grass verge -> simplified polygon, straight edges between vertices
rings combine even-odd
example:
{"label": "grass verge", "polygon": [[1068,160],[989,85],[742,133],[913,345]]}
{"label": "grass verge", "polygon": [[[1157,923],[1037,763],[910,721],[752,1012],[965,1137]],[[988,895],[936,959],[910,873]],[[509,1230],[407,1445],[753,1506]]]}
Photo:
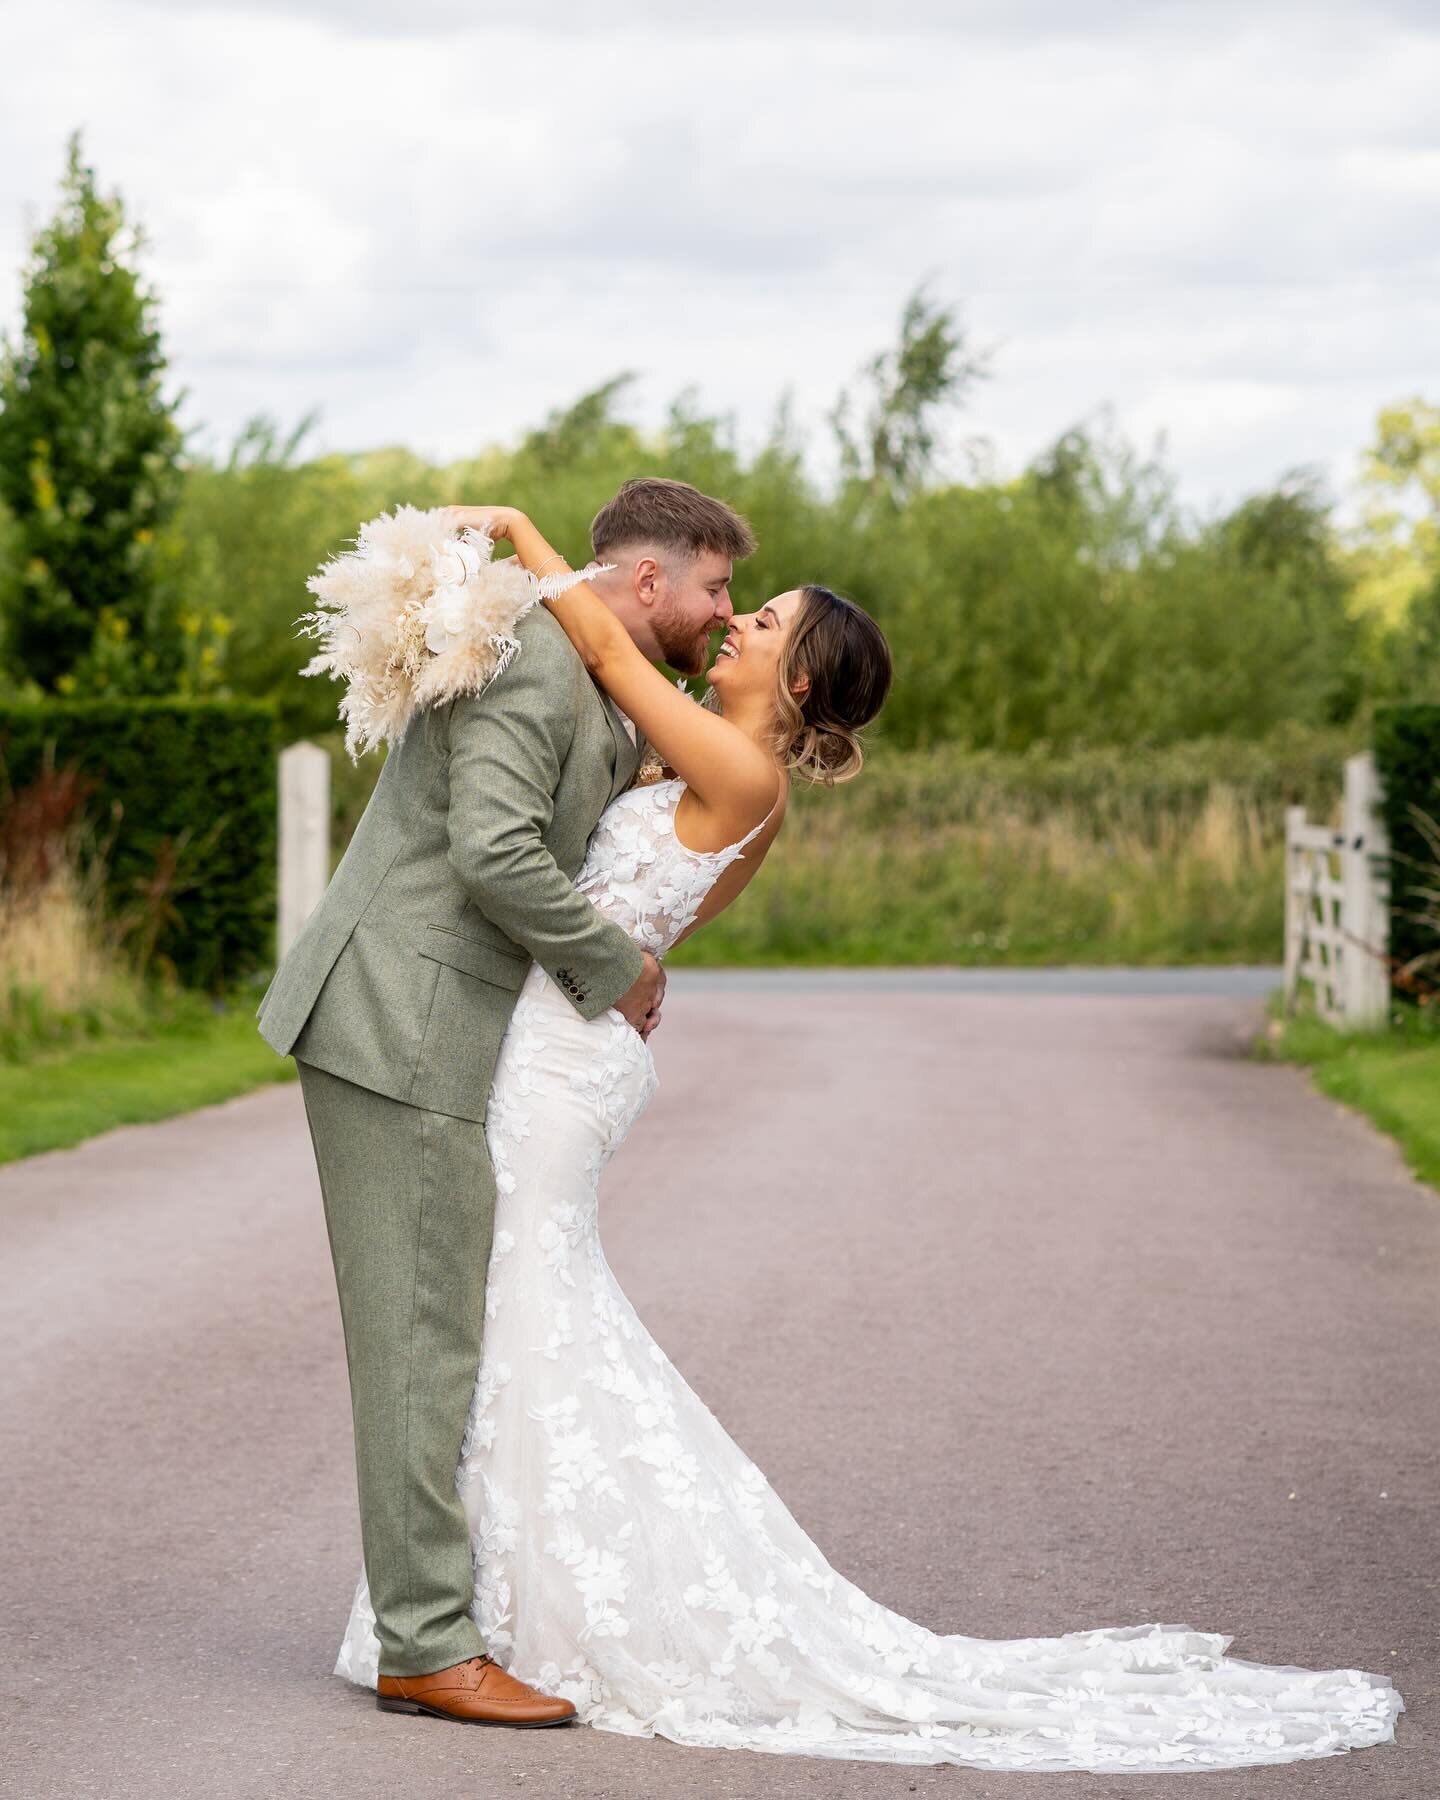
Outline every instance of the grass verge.
{"label": "grass verge", "polygon": [[208,1013],[147,1037],[104,1039],[85,1047],[16,1064],[0,1063],[0,1164],[52,1149],[68,1148],[119,1125],[154,1122],[231,1098],[273,1082],[294,1078],[294,1063],[279,1057],[259,1036],[250,1003],[218,1013]]}
{"label": "grass verge", "polygon": [[1389,1032],[1343,1034],[1311,1016],[1301,1015],[1289,1020],[1274,1019],[1258,1050],[1263,1056],[1307,1066],[1319,1091],[1358,1110],[1398,1142],[1410,1170],[1428,1183],[1440,1188],[1440,1022],[1411,1007],[1399,1009]]}

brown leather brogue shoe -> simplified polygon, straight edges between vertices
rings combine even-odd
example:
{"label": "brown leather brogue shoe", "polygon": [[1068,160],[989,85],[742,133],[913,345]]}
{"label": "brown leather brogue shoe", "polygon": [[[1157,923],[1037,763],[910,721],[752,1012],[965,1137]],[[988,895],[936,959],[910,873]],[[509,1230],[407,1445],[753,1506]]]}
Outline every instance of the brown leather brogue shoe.
{"label": "brown leather brogue shoe", "polygon": [[424,1676],[379,1676],[376,1703],[380,1710],[437,1717],[471,1723],[523,1727],[546,1727],[568,1724],[576,1718],[576,1708],[567,1700],[540,1692],[510,1675],[487,1656],[481,1656]]}

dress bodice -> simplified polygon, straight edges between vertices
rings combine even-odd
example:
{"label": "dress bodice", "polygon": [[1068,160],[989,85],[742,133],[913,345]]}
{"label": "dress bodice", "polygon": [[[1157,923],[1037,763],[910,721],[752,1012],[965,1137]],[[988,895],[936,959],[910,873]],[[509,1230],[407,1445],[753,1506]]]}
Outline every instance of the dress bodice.
{"label": "dress bodice", "polygon": [[675,813],[686,784],[679,777],[626,791],[610,804],[598,823],[576,885],[600,912],[657,957],[663,955],[694,920],[714,883],[764,828],[765,821],[737,843],[716,852],[695,852],[684,847],[675,835]]}

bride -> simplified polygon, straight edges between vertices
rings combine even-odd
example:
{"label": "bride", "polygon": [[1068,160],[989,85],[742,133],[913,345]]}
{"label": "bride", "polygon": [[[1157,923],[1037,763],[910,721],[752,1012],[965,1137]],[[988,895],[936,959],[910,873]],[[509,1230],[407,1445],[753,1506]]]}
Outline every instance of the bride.
{"label": "bride", "polygon": [[[1268,1666],[1226,1656],[1230,1637],[1174,1624],[1097,1627],[1050,1638],[987,1640],[939,1634],[879,1606],[835,1571],[647,1332],[610,1273],[599,1238],[599,1174],[656,1090],[649,1043],[614,1009],[587,1024],[538,964],[528,976],[499,1057],[485,1125],[498,1188],[484,1346],[456,1478],[474,1546],[474,1617],[493,1657],[514,1674],[573,1703],[580,1720],[600,1729],[706,1746],[917,1764],[950,1762],[1001,1770],[1199,1770],[1282,1763],[1390,1741],[1403,1700],[1384,1676]],[[890,683],[890,655],[877,625],[856,606],[819,586],[794,590],[733,621],[710,676],[715,710],[699,706],[655,670],[584,581],[547,603],[591,671],[674,773],[620,795],[600,820],[577,884],[597,908],[658,956],[729,905],[753,876],[782,827],[791,779],[843,781],[860,767],[857,730],[877,713]],[[451,508],[450,523],[507,539],[531,572],[564,575],[564,565],[525,514],[506,508]],[[362,1578],[336,1672],[375,1688],[379,1650]]]}

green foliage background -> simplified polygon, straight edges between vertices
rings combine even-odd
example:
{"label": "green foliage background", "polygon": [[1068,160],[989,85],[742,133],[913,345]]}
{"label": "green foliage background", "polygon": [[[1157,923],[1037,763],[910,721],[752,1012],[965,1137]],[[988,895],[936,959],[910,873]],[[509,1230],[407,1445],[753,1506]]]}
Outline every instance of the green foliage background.
{"label": "green foliage background", "polygon": [[899,674],[878,736],[902,749],[947,743],[1014,752],[1119,744],[1138,752],[1217,735],[1257,742],[1284,725],[1325,729],[1365,718],[1377,701],[1440,697],[1440,666],[1419,652],[1431,624],[1422,604],[1387,622],[1356,612],[1351,556],[1316,485],[1300,475],[1214,519],[1198,520],[1177,507],[1166,471],[1141,460],[1104,428],[1072,432],[1015,479],[931,481],[905,496],[866,477],[820,483],[782,413],[767,443],[744,454],[728,422],[678,400],[662,430],[644,433],[621,418],[624,378],[595,390],[513,446],[437,466],[399,449],[304,458],[307,423],[288,435],[257,419],[223,464],[196,460],[188,470],[178,519],[194,614],[215,620],[226,635],[223,673],[231,691],[273,699],[286,737],[330,730],[337,696],[327,683],[299,679],[307,647],[294,636],[309,573],[352,538],[360,520],[398,504],[499,501],[524,507],[571,557],[587,556],[589,520],[628,475],[664,472],[726,497],[754,522],[761,548],[737,573],[731,592],[742,610],[807,579],[850,593],[878,617],[891,639]]}
{"label": "green foliage background", "polygon": [[[313,415],[288,428],[257,415],[222,454],[184,448],[165,385],[157,302],[135,266],[142,240],[116,196],[102,194],[73,139],[55,219],[37,236],[25,277],[22,331],[0,364],[0,699],[11,781],[23,782],[48,743],[96,774],[98,810],[119,802],[111,903],[144,896],[161,951],[189,981],[215,987],[269,956],[276,741],[334,736],[337,689],[299,675],[310,648],[296,633],[307,577],[371,516],[402,503],[501,502],[524,507],[574,560],[587,556],[589,519],[628,476],[677,476],[728,500],[752,520],[761,547],[731,586],[742,610],[807,580],[839,588],[873,611],[891,639],[898,675],[869,771],[851,791],[805,797],[753,896],[684,955],[752,960],[1184,960],[1276,954],[1279,814],[1297,800],[1322,816],[1334,799],[1342,756],[1367,742],[1375,709],[1440,701],[1440,410],[1416,396],[1380,413],[1360,520],[1341,526],[1316,478],[1300,470],[1226,510],[1199,514],[1178,504],[1171,472],[1098,419],[1065,432],[1018,474],[999,476],[986,444],[965,438],[957,422],[991,366],[951,309],[918,290],[904,306],[894,344],[867,357],[831,409],[825,444],[801,434],[783,397],[764,441],[742,445],[733,423],[682,392],[655,430],[627,418],[633,376],[620,371],[509,444],[494,444],[477,416],[474,455],[439,465],[398,447],[312,455]],[[336,783],[342,835],[365,802],[378,759]],[[97,700],[177,693],[232,701],[209,710],[170,700],[133,713]],[[43,715],[30,704],[58,694],[78,703]]]}

